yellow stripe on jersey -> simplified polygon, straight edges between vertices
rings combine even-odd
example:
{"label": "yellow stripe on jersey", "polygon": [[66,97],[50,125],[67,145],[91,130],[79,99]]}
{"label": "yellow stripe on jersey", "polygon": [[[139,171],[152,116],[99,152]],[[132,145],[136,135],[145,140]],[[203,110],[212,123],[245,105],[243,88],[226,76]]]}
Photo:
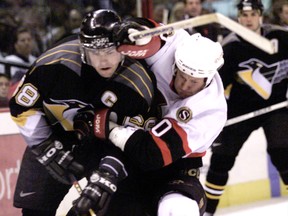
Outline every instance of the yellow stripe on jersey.
{"label": "yellow stripe on jersey", "polygon": [[218,196],[216,195],[214,195],[207,193],[206,192],[206,197],[213,200],[219,200],[220,198],[219,194]]}
{"label": "yellow stripe on jersey", "polygon": [[79,75],[80,75],[82,62],[81,60],[81,56],[79,47],[79,43],[76,42],[79,40],[74,40],[73,43],[69,42],[63,44],[53,48],[47,51],[40,56],[36,61],[34,68],[33,68],[29,71],[29,75],[30,74],[34,71],[36,67],[43,65],[50,65],[52,64],[61,62],[61,63],[75,72]]}
{"label": "yellow stripe on jersey", "polygon": [[230,84],[225,88],[224,93],[226,99],[229,99],[230,94],[233,86],[233,84]]}
{"label": "yellow stripe on jersey", "polygon": [[120,76],[131,83],[135,88],[140,95],[144,98],[144,95],[141,91],[137,86],[138,85],[134,83],[133,80],[129,79],[128,77],[123,75],[124,74],[119,74],[119,76]]}
{"label": "yellow stripe on jersey", "polygon": [[142,70],[148,79],[152,82],[151,77],[148,75],[147,70],[142,66],[144,65],[142,65],[137,62],[137,63],[134,64],[139,67],[141,70],[142,68]]}
{"label": "yellow stripe on jersey", "polygon": [[66,43],[58,45],[59,46],[54,47],[49,50],[48,51],[48,52],[51,51],[58,49],[65,46],[66,48],[66,46],[69,47],[69,46],[73,47],[77,47],[78,49],[79,45],[79,40],[72,40],[74,41],[70,41]]}
{"label": "yellow stripe on jersey", "polygon": [[131,88],[144,98],[147,102],[150,107],[152,100],[152,99],[154,95],[153,83],[151,78],[148,73],[142,65],[134,62],[132,62],[126,59],[126,63],[125,61],[121,66],[115,73],[118,76],[115,76],[114,81],[119,82]]}
{"label": "yellow stripe on jersey", "polygon": [[53,125],[59,122],[66,131],[72,131],[73,129],[73,117],[76,113],[78,111],[69,110],[69,105],[65,104],[49,104],[44,102],[44,107],[47,117],[52,124]]}
{"label": "yellow stripe on jersey", "polygon": [[[140,75],[135,71],[128,67],[128,69],[140,78],[146,88],[148,92],[151,97],[153,96],[150,89],[147,85],[146,83]],[[147,78],[148,78],[151,83],[152,81],[150,77],[149,77],[146,71],[143,67],[139,67],[141,70],[142,68],[143,74],[145,74]],[[137,66],[139,66],[138,64]]]}
{"label": "yellow stripe on jersey", "polygon": [[31,109],[29,110],[24,112],[18,115],[16,116],[18,117],[15,117],[11,115],[12,120],[19,126],[22,127],[24,127],[26,123],[28,118],[30,117],[28,116],[32,116],[36,114],[35,113],[39,110],[35,109]]}
{"label": "yellow stripe on jersey", "polygon": [[222,186],[214,184],[211,183],[206,181],[205,184],[207,186],[210,188],[216,189],[219,190],[224,190],[225,188],[225,186]]}
{"label": "yellow stripe on jersey", "polygon": [[268,92],[260,86],[257,82],[253,80],[252,76],[252,72],[254,71],[248,70],[244,71],[238,72],[239,77],[247,84],[253,89],[262,97],[265,99],[268,99],[270,97],[270,93]]}
{"label": "yellow stripe on jersey", "polygon": [[[66,53],[78,55],[80,56],[80,53],[74,51],[68,50],[58,50],[58,51],[50,53],[46,55],[45,55],[37,60],[36,62],[38,63],[36,64],[41,63],[39,62],[51,56],[55,55],[59,53]],[[47,62],[43,63],[45,64],[49,63]]]}
{"label": "yellow stripe on jersey", "polygon": [[67,61],[77,65],[77,66],[81,67],[81,63],[80,65],[79,63],[74,61],[70,59],[64,58],[58,58],[60,59],[56,59],[53,61],[45,63],[45,65],[47,65],[55,63],[61,61]]}

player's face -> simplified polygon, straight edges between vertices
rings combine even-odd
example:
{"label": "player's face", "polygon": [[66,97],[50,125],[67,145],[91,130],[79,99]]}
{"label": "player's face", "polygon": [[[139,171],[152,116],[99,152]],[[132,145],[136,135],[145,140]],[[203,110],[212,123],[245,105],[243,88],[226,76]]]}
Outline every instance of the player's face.
{"label": "player's face", "polygon": [[8,97],[9,88],[10,84],[9,80],[6,77],[2,76],[0,78],[0,98],[4,98]]}
{"label": "player's face", "polygon": [[93,50],[91,49],[87,50],[86,55],[87,61],[89,65],[93,66],[95,70],[99,73],[99,75],[105,78],[109,78],[113,75],[117,68],[120,62],[122,61],[123,57],[116,49],[115,47],[111,47],[109,48]]}
{"label": "player's face", "polygon": [[288,4],[285,4],[284,6],[283,4],[282,11],[279,15],[280,19],[282,20],[284,24],[288,25]]}
{"label": "player's face", "polygon": [[195,78],[182,72],[178,69],[177,69],[174,85],[176,91],[181,98],[186,98],[188,97],[196,94],[204,88],[206,83],[206,79],[204,78]]}
{"label": "player's face", "polygon": [[259,10],[250,10],[248,11],[241,11],[238,16],[238,22],[242,25],[255,32],[259,34],[261,33],[260,30],[260,29],[262,22],[262,17]]}
{"label": "player's face", "polygon": [[200,15],[202,10],[202,7],[201,0],[186,0],[186,3],[185,8],[187,12],[191,17],[195,17]]}

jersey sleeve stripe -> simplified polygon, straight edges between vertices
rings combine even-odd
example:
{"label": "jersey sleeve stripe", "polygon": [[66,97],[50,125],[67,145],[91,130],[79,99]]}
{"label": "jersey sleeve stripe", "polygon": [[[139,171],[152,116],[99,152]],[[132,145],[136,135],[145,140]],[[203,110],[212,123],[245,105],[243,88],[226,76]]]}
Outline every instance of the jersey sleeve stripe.
{"label": "jersey sleeve stripe", "polygon": [[154,141],[158,147],[162,155],[162,157],[164,162],[164,166],[168,165],[172,163],[172,158],[171,153],[166,143],[160,138],[153,135],[154,134],[150,132],[151,135]]}
{"label": "jersey sleeve stripe", "polygon": [[188,141],[187,133],[183,130],[183,128],[178,125],[176,121],[177,120],[171,119],[170,122],[171,120],[174,129],[177,133],[179,136],[180,138],[181,136],[183,150],[185,151],[186,155],[192,152],[192,151],[189,146]]}

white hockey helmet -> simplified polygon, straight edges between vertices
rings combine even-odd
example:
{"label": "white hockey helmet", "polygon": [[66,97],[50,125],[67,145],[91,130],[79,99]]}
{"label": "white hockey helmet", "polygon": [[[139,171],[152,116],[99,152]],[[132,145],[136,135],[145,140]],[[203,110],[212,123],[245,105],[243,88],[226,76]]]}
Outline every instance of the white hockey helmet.
{"label": "white hockey helmet", "polygon": [[223,55],[223,51],[222,47],[219,42],[215,42],[207,38],[202,36],[199,32],[190,36],[186,39],[176,48],[175,57],[175,63],[179,70],[193,77],[198,78],[207,78],[206,86],[210,83],[216,72],[221,68],[224,63]]}

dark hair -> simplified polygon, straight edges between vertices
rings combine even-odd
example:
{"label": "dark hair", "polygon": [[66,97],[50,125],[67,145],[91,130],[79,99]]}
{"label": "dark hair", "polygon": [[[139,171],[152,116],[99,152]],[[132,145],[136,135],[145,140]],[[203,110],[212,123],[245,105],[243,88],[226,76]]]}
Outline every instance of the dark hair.
{"label": "dark hair", "polygon": [[283,8],[284,5],[288,5],[288,1],[286,0],[278,0],[273,3],[272,9],[272,13],[273,17],[272,22],[275,24],[281,25],[281,20],[279,16],[280,13],[282,12]]}
{"label": "dark hair", "polygon": [[237,5],[238,11],[246,10],[244,9],[247,8],[251,9],[250,8],[254,10],[259,10],[261,14],[263,13],[264,7],[261,0],[240,0],[238,4]]}
{"label": "dark hair", "polygon": [[5,77],[10,81],[11,80],[9,76],[7,74],[1,73],[0,74],[0,79],[1,77]]}
{"label": "dark hair", "polygon": [[[187,4],[187,0],[183,0],[184,3]],[[205,2],[205,0],[200,0],[201,3]]]}
{"label": "dark hair", "polygon": [[32,34],[29,28],[21,26],[17,28],[14,34],[13,40],[13,44],[15,44],[17,42],[19,34],[27,32],[31,34],[32,36]]}

